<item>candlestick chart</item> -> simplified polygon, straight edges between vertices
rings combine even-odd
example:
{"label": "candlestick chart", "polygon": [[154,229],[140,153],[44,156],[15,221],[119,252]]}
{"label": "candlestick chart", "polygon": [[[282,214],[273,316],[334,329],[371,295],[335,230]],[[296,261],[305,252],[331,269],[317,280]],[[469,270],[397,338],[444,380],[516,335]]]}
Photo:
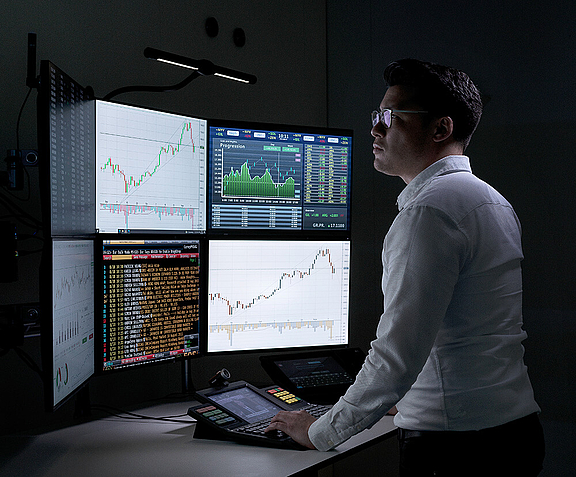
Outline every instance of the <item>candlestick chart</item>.
{"label": "candlestick chart", "polygon": [[97,229],[101,232],[113,232],[129,230],[204,230],[206,209],[205,184],[206,121],[183,116],[102,102],[97,102],[96,138],[97,160]]}
{"label": "candlestick chart", "polygon": [[211,241],[208,295],[208,351],[219,351],[311,346],[347,343],[348,326],[349,243],[345,241],[233,241]]}

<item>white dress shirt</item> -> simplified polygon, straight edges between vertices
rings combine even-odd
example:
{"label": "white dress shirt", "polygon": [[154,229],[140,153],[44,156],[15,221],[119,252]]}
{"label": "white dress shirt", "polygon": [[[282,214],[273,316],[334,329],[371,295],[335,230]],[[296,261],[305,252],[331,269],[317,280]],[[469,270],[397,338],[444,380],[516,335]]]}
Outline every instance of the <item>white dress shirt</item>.
{"label": "white dress shirt", "polygon": [[521,343],[527,336],[522,327],[521,229],[517,217],[510,204],[493,188],[473,175],[467,156],[448,156],[430,166],[409,183],[398,197],[399,212],[386,236],[382,253],[384,309],[366,360],[354,383],[328,414],[313,423],[309,430],[310,440],[320,450],[328,450],[375,423],[394,405],[399,409],[394,422],[399,427],[416,430],[472,430],[493,427],[539,411],[523,360],[524,349]]}

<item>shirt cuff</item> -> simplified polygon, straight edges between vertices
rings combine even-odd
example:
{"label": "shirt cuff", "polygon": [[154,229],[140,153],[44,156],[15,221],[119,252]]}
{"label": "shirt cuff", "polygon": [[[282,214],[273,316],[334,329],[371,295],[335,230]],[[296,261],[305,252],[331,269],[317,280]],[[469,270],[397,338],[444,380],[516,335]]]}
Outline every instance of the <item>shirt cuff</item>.
{"label": "shirt cuff", "polygon": [[340,442],[338,442],[338,436],[334,430],[330,425],[330,421],[327,416],[328,412],[312,423],[308,431],[308,436],[313,445],[320,451],[327,451],[332,449],[337,446]]}
{"label": "shirt cuff", "polygon": [[357,423],[351,426],[347,426],[339,433],[334,424],[334,419],[340,411],[337,403],[330,411],[322,416],[311,425],[308,431],[308,436],[313,445],[320,451],[326,451],[330,450],[344,442],[354,435],[363,430],[367,426],[362,423]]}

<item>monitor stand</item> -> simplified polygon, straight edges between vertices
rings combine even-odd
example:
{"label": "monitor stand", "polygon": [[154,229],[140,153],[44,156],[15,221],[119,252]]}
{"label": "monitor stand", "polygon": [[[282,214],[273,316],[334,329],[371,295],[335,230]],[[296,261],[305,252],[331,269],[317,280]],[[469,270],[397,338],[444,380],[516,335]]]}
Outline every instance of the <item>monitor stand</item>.
{"label": "monitor stand", "polygon": [[91,406],[90,399],[89,388],[88,384],[86,384],[80,388],[76,394],[74,411],[73,418],[76,419],[83,420],[91,417]]}
{"label": "monitor stand", "polygon": [[181,366],[182,372],[181,374],[182,378],[182,394],[190,394],[195,392],[196,390],[193,383],[191,373],[190,359],[184,359]]}

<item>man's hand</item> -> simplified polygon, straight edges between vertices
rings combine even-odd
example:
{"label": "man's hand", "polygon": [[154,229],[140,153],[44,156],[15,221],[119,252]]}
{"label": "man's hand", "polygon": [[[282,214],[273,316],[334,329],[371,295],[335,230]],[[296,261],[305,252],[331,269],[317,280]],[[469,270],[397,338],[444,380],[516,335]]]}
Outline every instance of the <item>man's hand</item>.
{"label": "man's hand", "polygon": [[282,431],[291,437],[296,442],[310,449],[316,449],[308,437],[308,430],[310,425],[317,419],[304,411],[282,411],[272,418],[271,423],[265,431],[278,430]]}

